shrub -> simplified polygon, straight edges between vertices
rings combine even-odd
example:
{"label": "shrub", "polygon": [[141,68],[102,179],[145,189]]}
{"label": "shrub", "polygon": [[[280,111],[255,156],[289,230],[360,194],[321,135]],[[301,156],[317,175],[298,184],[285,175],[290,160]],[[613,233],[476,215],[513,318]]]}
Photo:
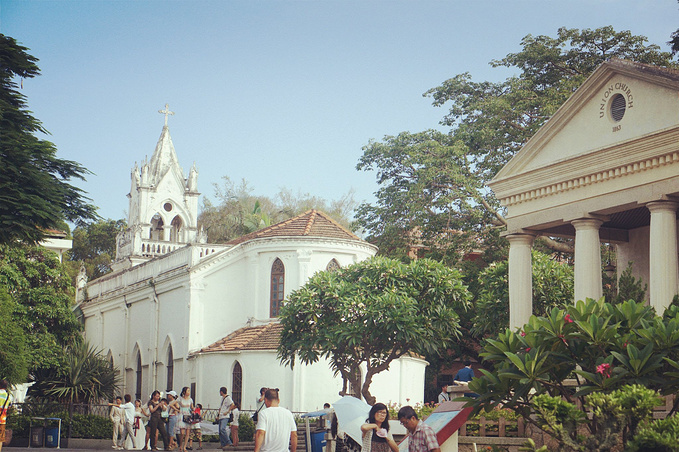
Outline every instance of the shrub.
{"label": "shrub", "polygon": [[[90,415],[74,414],[72,428],[71,437],[76,438],[99,439],[106,438],[110,438],[112,434],[112,424],[111,419],[95,415]],[[27,438],[29,435],[29,430],[30,418],[35,416],[28,414],[9,413],[7,421],[8,423],[7,428],[11,428],[15,437]],[[48,417],[54,417],[62,419],[61,436],[63,438],[67,436],[69,419],[67,412],[49,414]]]}
{"label": "shrub", "polygon": [[628,452],[674,452],[679,451],[679,419],[676,415],[661,420],[657,420],[640,427],[636,435],[628,444],[625,450]]}
{"label": "shrub", "polygon": [[239,424],[238,435],[240,441],[254,441],[255,425],[251,418],[249,414],[245,413],[241,413],[239,417]]}

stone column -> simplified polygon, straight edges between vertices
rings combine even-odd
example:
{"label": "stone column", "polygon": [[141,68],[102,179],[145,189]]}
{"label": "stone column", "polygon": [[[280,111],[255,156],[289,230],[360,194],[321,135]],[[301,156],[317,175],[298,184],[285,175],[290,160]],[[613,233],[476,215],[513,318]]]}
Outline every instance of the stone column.
{"label": "stone column", "polygon": [[584,219],[578,219],[571,222],[575,229],[575,278],[574,297],[575,301],[591,298],[597,300],[602,297],[603,293],[602,286],[602,275],[601,256],[599,234],[599,228],[604,223],[600,219],[586,218]]}
{"label": "stone column", "polygon": [[649,295],[650,305],[655,308],[657,314],[662,315],[664,311],[669,305],[677,292],[678,278],[677,230],[676,214],[678,203],[669,201],[657,201],[646,205],[651,214],[650,225],[649,264]]}
{"label": "stone column", "polygon": [[509,273],[508,277],[509,287],[509,310],[510,318],[509,327],[512,329],[523,327],[528,321],[532,313],[532,263],[531,252],[532,246],[535,236],[530,234],[511,234],[506,236],[510,244],[509,253]]}

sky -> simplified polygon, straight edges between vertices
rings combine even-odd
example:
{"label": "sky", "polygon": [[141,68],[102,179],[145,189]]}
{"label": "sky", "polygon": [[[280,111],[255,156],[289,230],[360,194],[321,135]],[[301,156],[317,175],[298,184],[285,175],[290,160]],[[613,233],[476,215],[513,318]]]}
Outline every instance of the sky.
{"label": "sky", "polygon": [[679,3],[675,0],[478,0],[458,1],[344,0],[284,1],[262,0],[124,1],[0,0],[0,32],[16,39],[38,58],[42,76],[22,81],[29,108],[49,132],[60,158],[77,161],[92,172],[80,186],[87,192],[103,218],[126,218],[131,167],[152,155],[165,119],[159,112],[167,102],[175,115],[169,117],[170,134],[186,176],[194,161],[199,169],[198,189],[214,201],[214,184],[221,184],[223,175],[236,182],[246,179],[256,195],[274,197],[282,188],[334,200],[354,189],[356,201],[374,202],[373,194],[378,188],[374,173],[355,170],[364,146],[387,135],[437,128],[447,109],[435,106],[423,93],[457,74],[469,72],[475,81],[501,81],[516,72],[510,68],[491,68],[489,62],[521,49],[520,40],[528,34],[555,36],[558,28],[596,28],[608,25],[646,37],[666,50],[671,33],[679,28]]}

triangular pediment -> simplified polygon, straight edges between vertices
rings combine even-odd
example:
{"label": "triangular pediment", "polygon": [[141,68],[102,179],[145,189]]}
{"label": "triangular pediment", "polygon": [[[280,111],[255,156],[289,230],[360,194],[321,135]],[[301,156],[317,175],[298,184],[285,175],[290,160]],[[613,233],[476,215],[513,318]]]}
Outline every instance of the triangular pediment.
{"label": "triangular pediment", "polygon": [[[640,149],[634,146],[634,142],[643,138],[645,143],[649,143],[648,137],[679,127],[679,71],[621,60],[611,60],[600,65],[578,90],[565,102],[553,116],[500,171],[490,184],[499,199],[510,193],[499,193],[519,187],[526,188],[524,175],[540,173],[541,182],[545,182],[544,173],[550,171],[552,182],[585,174],[638,158]],[[507,182],[515,180],[516,184]]]}

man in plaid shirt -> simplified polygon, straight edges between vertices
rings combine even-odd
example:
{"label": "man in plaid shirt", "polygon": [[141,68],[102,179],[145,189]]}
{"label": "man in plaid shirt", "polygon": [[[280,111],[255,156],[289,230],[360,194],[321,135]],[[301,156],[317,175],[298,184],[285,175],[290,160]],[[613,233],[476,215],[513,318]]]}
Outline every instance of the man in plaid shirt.
{"label": "man in plaid shirt", "polygon": [[411,406],[403,406],[398,413],[398,418],[408,431],[408,436],[409,440],[408,447],[408,452],[440,452],[440,447],[436,438],[436,435],[433,429],[418,418],[417,414]]}

